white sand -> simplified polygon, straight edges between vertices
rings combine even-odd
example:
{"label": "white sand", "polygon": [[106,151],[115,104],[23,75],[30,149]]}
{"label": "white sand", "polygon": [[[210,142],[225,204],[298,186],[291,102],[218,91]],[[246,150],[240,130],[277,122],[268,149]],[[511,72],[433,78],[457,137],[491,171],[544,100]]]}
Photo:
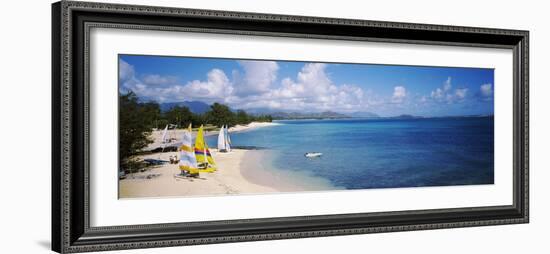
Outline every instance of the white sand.
{"label": "white sand", "polygon": [[280,125],[280,123],[268,122],[253,122],[247,125],[237,125],[229,128],[228,132],[238,132],[251,130],[264,127],[268,127],[278,125]]}
{"label": "white sand", "polygon": [[[184,196],[204,196],[238,194],[252,194],[324,190],[333,189],[326,180],[279,170],[272,170],[271,163],[270,151],[264,150],[254,150],[234,149],[228,153],[221,153],[211,148],[210,150],[219,170],[211,173],[200,173],[199,178],[185,178],[175,177],[180,171],[177,164],[167,164],[153,167],[145,172],[130,174],[124,179],[119,181],[119,198],[125,198]],[[255,122],[245,126],[237,126],[230,128],[229,132],[241,132],[263,127],[277,125],[277,123],[261,123]],[[178,152],[164,152],[141,156],[137,159],[154,159],[168,161],[170,156],[179,156]],[[151,135],[156,140],[152,149],[159,147],[163,131],[156,131]],[[176,130],[176,135],[180,136],[183,130]],[[211,135],[217,134],[217,131],[207,133]]]}
{"label": "white sand", "polygon": [[[270,150],[254,150],[234,149],[228,153],[220,153],[215,149],[210,149],[219,170],[211,173],[200,173],[199,178],[178,178],[173,175],[180,173],[177,164],[167,164],[155,167],[142,173],[128,174],[127,179],[119,180],[119,198],[125,198],[187,196],[206,196],[240,194],[260,194],[290,192],[331,190],[335,189],[327,180],[293,172],[272,169],[270,165]],[[169,160],[169,156],[177,155],[177,152],[168,152],[164,153],[156,153],[141,157],[154,159]],[[147,180],[147,175],[159,175]]]}
{"label": "white sand", "polygon": [[[191,178],[185,179],[173,177],[180,172],[177,164],[166,164],[141,173],[130,174],[127,179],[119,180],[119,198],[148,197],[177,196],[205,196],[224,194],[257,193],[266,193],[279,192],[275,188],[262,185],[251,182],[242,176],[240,165],[247,151],[239,149],[235,149],[228,153],[223,154],[213,150],[211,152],[217,163],[218,170],[212,173],[200,173],[200,178]],[[169,160],[169,156],[178,154],[176,152],[160,153],[145,156],[142,158],[148,158],[165,160]],[[143,179],[148,175],[154,174],[160,174],[160,176],[149,179]]]}

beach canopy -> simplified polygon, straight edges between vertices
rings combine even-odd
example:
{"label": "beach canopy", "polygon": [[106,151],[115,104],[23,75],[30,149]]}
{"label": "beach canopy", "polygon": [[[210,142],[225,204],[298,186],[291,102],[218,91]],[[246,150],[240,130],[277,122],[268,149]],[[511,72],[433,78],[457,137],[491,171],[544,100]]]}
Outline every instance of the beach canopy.
{"label": "beach canopy", "polygon": [[202,168],[199,169],[200,172],[214,172],[216,169],[216,165],[214,160],[208,148],[208,146],[204,139],[204,133],[203,126],[201,125],[197,134],[194,150],[196,159],[198,163],[206,164],[206,167]]}
{"label": "beach canopy", "polygon": [[182,135],[182,142],[179,148],[180,156],[179,165],[179,169],[183,171],[183,170],[187,171],[191,174],[195,174],[199,173],[199,171],[193,147],[192,138],[192,134],[191,123],[186,131],[184,131]]}

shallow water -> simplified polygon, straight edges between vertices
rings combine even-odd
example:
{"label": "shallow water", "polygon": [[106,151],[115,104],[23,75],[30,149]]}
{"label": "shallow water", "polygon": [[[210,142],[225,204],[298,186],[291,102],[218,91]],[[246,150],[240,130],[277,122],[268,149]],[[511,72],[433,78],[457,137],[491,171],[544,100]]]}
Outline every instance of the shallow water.
{"label": "shallow water", "polygon": [[[304,120],[280,121],[281,125],[261,128],[249,131],[230,134],[234,146],[254,146],[266,148],[272,151],[273,160],[271,166],[286,173],[319,177],[328,180],[335,188],[354,189],[460,185],[481,184],[492,184],[494,180],[494,126],[492,117],[465,117],[459,118],[389,119]],[[303,155],[308,152],[320,152],[324,154],[319,158],[307,158]],[[213,137],[208,137],[208,144],[215,148],[216,141]]]}

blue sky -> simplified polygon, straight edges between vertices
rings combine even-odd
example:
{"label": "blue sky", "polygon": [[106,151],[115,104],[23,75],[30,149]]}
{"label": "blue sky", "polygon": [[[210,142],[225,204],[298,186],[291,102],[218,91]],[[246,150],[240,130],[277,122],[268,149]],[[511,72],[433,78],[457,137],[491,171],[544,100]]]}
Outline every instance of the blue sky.
{"label": "blue sky", "polygon": [[143,101],[170,102],[188,101],[219,102],[235,108],[251,111],[319,112],[328,110],[342,113],[371,112],[384,116],[407,114],[426,116],[438,116],[484,114],[493,114],[494,82],[494,70],[490,69],[358,64],[247,60],[177,57],[120,55],[119,60],[119,89],[122,93],[132,89]]}

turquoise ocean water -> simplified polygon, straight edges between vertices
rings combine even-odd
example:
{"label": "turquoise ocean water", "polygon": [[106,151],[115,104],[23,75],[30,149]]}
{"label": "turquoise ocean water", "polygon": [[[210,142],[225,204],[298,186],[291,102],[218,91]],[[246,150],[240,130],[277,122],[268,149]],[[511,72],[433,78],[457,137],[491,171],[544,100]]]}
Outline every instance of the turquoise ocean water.
{"label": "turquoise ocean water", "polygon": [[[298,173],[326,179],[336,188],[352,189],[384,188],[486,184],[494,184],[494,125],[493,117],[459,117],[453,118],[386,119],[304,120],[278,121],[279,125],[231,134],[233,146],[252,146],[267,149],[272,155],[272,168],[288,173]],[[322,157],[310,159],[303,155],[308,152],[322,152]],[[207,141],[211,147],[216,147],[216,137],[209,137]]]}

